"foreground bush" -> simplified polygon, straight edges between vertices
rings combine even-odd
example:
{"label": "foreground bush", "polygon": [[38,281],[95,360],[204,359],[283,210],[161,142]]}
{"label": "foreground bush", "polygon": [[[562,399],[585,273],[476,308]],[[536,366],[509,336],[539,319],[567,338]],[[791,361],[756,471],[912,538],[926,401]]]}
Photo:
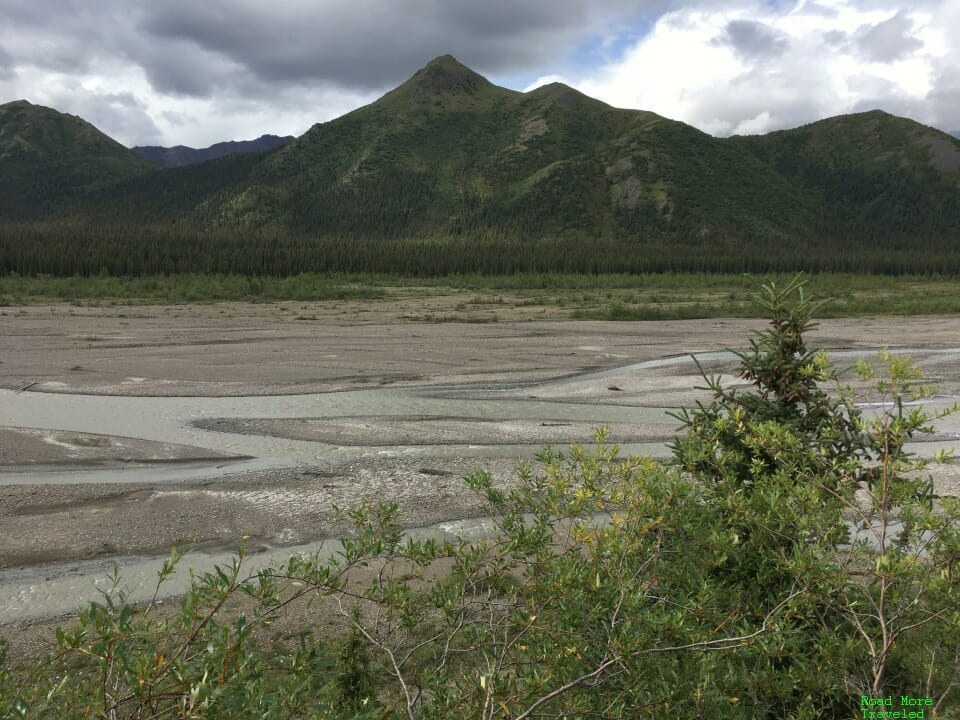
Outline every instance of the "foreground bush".
{"label": "foreground bush", "polygon": [[[773,321],[740,356],[742,376],[755,384],[752,392],[731,392],[708,376],[713,402],[680,416],[685,432],[674,442],[675,462],[667,466],[642,458],[620,459],[600,431],[596,448],[541,453],[535,466],[521,466],[519,486],[506,492],[480,471],[465,480],[484,499],[497,527],[484,542],[445,544],[405,540],[395,506],[369,503],[350,513],[357,531],[334,562],[294,558],[283,568],[246,577],[241,553],[234,565],[200,578],[173,610],[130,606],[118,589],[83,611],[75,627],[57,633],[58,654],[31,674],[0,670],[0,716],[29,718],[476,718],[591,717],[806,718],[869,717],[873,701],[908,696],[922,702],[926,717],[956,717],[960,703],[960,503],[933,495],[921,462],[904,450],[905,441],[927,430],[932,418],[913,402],[926,393],[910,363],[884,354],[885,379],[876,382],[878,410],[864,410],[851,389],[823,390],[837,378],[826,357],[805,347],[813,310],[796,281],[781,289],[766,287],[761,298]],[[337,640],[304,635],[274,641],[264,627],[318,595],[334,599],[347,631]],[[856,369],[865,382],[875,367],[861,362]],[[175,570],[176,554],[160,577]]]}

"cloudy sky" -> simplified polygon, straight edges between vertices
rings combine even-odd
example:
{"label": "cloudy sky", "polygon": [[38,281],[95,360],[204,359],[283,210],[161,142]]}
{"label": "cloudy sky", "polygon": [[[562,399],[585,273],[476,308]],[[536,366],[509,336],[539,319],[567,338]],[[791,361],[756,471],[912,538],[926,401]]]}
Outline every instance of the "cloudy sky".
{"label": "cloudy sky", "polygon": [[721,136],[791,127],[835,114],[880,108],[956,133],[960,131],[960,0],[484,0],[29,0],[0,0],[0,103],[20,98],[82,116],[122,143],[205,146],[221,140],[254,138],[264,133],[300,135],[314,123],[329,120],[381,96],[435,56],[449,53],[500,85],[523,91],[557,79],[616,106],[651,110]]}

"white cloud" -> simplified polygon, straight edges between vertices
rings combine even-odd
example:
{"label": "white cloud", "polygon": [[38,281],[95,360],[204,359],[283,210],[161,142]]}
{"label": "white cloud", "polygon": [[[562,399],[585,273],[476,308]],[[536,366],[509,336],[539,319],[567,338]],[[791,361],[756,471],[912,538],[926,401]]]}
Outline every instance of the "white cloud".
{"label": "white cloud", "polygon": [[241,92],[229,91],[206,97],[179,92],[169,95],[157,94],[141,66],[132,64],[106,68],[95,65],[78,75],[47,71],[32,67],[21,68],[17,76],[5,82],[0,76],[0,93],[80,116],[126,146],[159,144],[164,145],[186,144],[196,147],[204,147],[221,141],[253,139],[264,133],[300,135],[315,123],[330,120],[375,99],[378,93],[360,93],[331,86],[297,85],[279,86],[270,91],[269,102],[261,100],[265,89],[259,88],[247,97]]}
{"label": "white cloud", "polygon": [[[684,119],[697,115],[697,107],[714,76],[734,78],[746,71],[747,67],[733,49],[712,42],[725,28],[729,18],[724,15],[702,13],[698,11],[679,11],[664,15],[649,34],[625,54],[622,60],[603,69],[594,77],[581,80],[577,85],[582,91],[616,106],[651,110],[675,119]],[[702,117],[703,124],[708,131],[717,118]]]}
{"label": "white cloud", "polygon": [[746,0],[735,5],[688,7],[663,15],[648,33],[615,62],[570,83],[586,93],[617,106],[650,110],[718,135],[765,132],[871,106],[911,115],[919,121],[951,129],[960,127],[960,106],[956,102],[958,73],[953,69],[960,66],[960,2],[916,2],[907,9],[888,2],[860,2],[856,0],[822,0],[818,3],[800,2],[790,11],[771,9],[767,3]]}
{"label": "white cloud", "polygon": [[754,117],[740,121],[734,129],[734,134],[748,135],[753,134],[762,134],[776,128],[774,121],[768,110],[765,110]]}

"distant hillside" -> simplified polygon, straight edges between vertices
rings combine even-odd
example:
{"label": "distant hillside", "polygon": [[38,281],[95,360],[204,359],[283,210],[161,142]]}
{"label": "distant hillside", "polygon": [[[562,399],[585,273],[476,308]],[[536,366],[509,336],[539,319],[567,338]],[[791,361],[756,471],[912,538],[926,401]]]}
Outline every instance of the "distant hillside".
{"label": "distant hillside", "polygon": [[377,102],[314,128],[264,161],[245,184],[208,200],[192,216],[200,225],[282,226],[302,233],[387,237],[511,236],[516,237],[689,237],[696,241],[748,232],[775,235],[806,232],[803,199],[794,198],[794,187],[757,158],[686,125],[646,112],[616,109],[558,83],[525,94],[500,88],[447,56],[437,59]]}
{"label": "distant hillside", "polygon": [[7,216],[27,211],[48,210],[52,202],[65,194],[70,194],[81,188],[100,187],[149,172],[155,166],[102,133],[80,118],[21,100],[0,105],[0,212]]}
{"label": "distant hillside", "polygon": [[650,112],[616,109],[558,83],[522,93],[496,86],[447,55],[434,60],[376,102],[313,128],[270,154],[237,154],[201,164],[135,174],[109,188],[85,175],[68,192],[33,198],[44,211],[0,235],[0,267],[21,272],[176,272],[184,270],[284,274],[310,270],[376,271],[414,273],[556,271],[583,272],[815,270],[960,272],[960,141],[942,132],[877,111],[839,117],[764,136],[719,139]]}
{"label": "distant hillside", "polygon": [[229,141],[218,143],[204,149],[196,149],[180,145],[172,147],[148,146],[134,146],[132,150],[159,165],[165,167],[177,167],[196,164],[238,153],[265,152],[282,146],[293,140],[294,136],[279,136],[266,134],[254,140],[244,141]]}
{"label": "distant hillside", "polygon": [[860,238],[873,242],[914,242],[918,248],[948,242],[955,248],[960,244],[960,140],[938,130],[877,110],[870,112],[834,117],[791,130],[776,132],[763,136],[733,138],[728,141],[749,151],[801,190],[814,198],[817,210],[812,226],[819,235],[839,239]]}

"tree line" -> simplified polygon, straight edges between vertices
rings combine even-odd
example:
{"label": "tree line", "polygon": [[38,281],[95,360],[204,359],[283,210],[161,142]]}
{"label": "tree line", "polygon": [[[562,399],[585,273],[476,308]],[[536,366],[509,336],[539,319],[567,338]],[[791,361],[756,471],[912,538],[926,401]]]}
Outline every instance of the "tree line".
{"label": "tree line", "polygon": [[95,227],[67,222],[0,225],[0,274],[63,276],[107,274],[122,276],[192,273],[286,276],[309,272],[376,273],[429,277],[457,274],[572,273],[769,273],[801,271],[901,275],[960,274],[960,249],[933,242],[874,244],[869,242],[833,243],[785,243],[755,239],[705,238],[693,240],[672,237],[620,239],[572,232],[546,237],[524,237],[503,229],[450,236],[388,237],[343,235],[328,236],[236,228],[201,231],[191,227],[162,225]]}

